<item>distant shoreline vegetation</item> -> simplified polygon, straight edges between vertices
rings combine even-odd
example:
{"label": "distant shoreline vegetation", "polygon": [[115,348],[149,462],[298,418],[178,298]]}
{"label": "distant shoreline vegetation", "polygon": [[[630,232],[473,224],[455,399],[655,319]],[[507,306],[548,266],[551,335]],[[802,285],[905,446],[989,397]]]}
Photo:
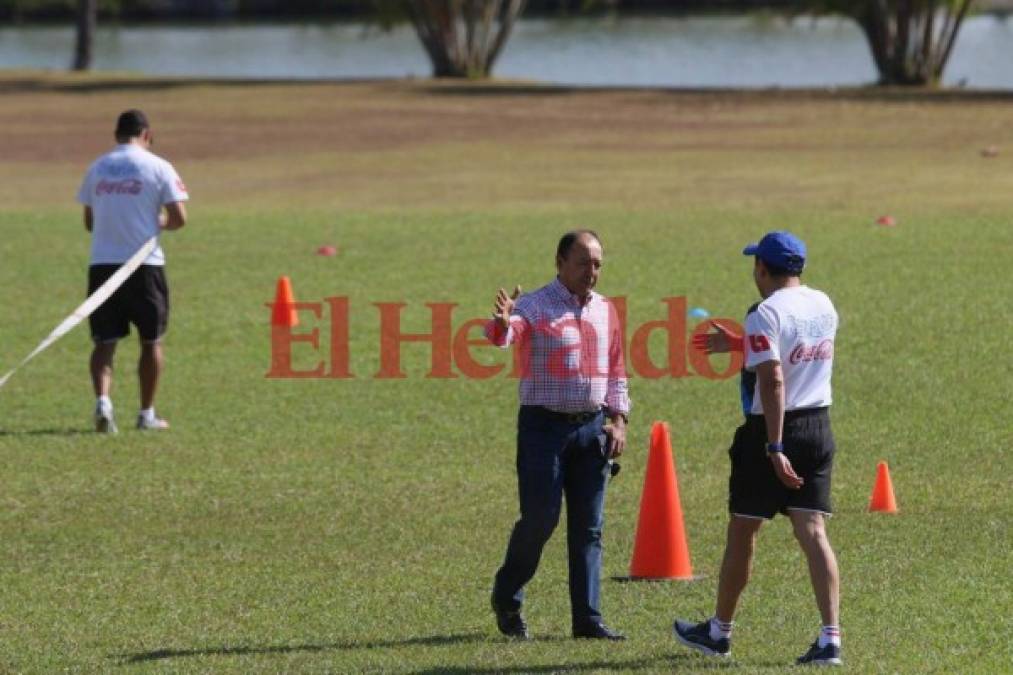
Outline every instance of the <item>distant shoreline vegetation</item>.
{"label": "distant shoreline vegetation", "polygon": [[[305,19],[366,19],[376,17],[377,0],[99,0],[99,19],[140,21],[171,20],[238,20]],[[588,13],[650,14],[713,13],[744,12],[759,10],[787,12],[800,9],[799,0],[600,0],[590,3],[590,10],[586,10],[587,0],[528,0],[524,16],[572,16]],[[77,0],[0,0],[0,22],[67,22],[75,19]],[[980,12],[1013,13],[1013,0],[976,0],[975,9]]]}
{"label": "distant shoreline vegetation", "polygon": [[[107,19],[227,19],[318,18],[335,17],[366,18],[377,14],[378,0],[98,0],[99,17]],[[601,0],[589,3],[584,0],[528,0],[525,12],[531,14],[580,14],[588,6],[594,11],[633,11],[644,10],[673,12],[710,9],[737,10],[773,7],[788,7],[792,0]],[[0,0],[0,19],[27,20],[73,20],[78,0]]]}

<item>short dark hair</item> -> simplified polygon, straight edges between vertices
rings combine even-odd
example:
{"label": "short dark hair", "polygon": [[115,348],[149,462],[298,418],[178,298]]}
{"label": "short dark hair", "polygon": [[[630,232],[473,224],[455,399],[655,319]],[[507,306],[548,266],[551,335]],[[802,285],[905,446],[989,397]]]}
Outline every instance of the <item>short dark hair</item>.
{"label": "short dark hair", "polygon": [[133,109],[122,112],[118,117],[114,136],[118,139],[127,139],[140,136],[143,131],[149,128],[148,120],[145,114],[139,109]]}
{"label": "short dark hair", "polygon": [[602,249],[604,248],[598,235],[595,231],[588,229],[576,229],[568,232],[563,235],[559,241],[557,248],[557,257],[565,259],[573,245],[580,237],[587,235],[592,236]]}
{"label": "short dark hair", "polygon": [[780,266],[774,265],[764,260],[759,256],[755,256],[756,261],[762,261],[769,274],[774,277],[788,277],[792,276],[799,277],[802,275],[802,270],[794,271]]}

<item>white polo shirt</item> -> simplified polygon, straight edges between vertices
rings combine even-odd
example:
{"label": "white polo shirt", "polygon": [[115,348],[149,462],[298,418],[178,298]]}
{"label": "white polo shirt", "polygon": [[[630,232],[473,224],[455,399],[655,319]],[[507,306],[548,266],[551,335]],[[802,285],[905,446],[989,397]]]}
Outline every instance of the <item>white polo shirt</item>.
{"label": "white polo shirt", "polygon": [[[771,360],[780,362],[785,382],[785,411],[827,406],[832,403],[831,384],[835,337],[838,324],[838,315],[828,296],[820,291],[803,286],[780,289],[762,302],[747,318],[745,344],[746,366],[747,370],[755,370],[758,365]],[[758,381],[752,402],[752,414],[763,414]]]}
{"label": "white polo shirt", "polygon": [[[134,144],[120,144],[112,151],[98,158],[88,169],[78,194],[78,202],[93,209],[91,264],[120,264],[125,262],[149,239],[160,234],[158,220],[161,207],[166,204],[189,200],[186,188],[171,163]],[[159,244],[143,264],[163,266],[165,262],[163,250]]]}

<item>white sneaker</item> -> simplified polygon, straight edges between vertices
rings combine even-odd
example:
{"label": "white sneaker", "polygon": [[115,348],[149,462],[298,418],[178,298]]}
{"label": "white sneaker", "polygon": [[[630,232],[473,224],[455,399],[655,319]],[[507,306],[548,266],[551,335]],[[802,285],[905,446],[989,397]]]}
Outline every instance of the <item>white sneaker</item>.
{"label": "white sneaker", "polygon": [[157,417],[149,418],[142,414],[139,413],[136,426],[137,430],[164,430],[169,428],[169,423],[164,419]]}
{"label": "white sneaker", "polygon": [[97,401],[94,416],[96,432],[101,433],[109,433],[114,434],[118,432],[113,416],[113,410],[111,405],[104,405],[101,401]]}

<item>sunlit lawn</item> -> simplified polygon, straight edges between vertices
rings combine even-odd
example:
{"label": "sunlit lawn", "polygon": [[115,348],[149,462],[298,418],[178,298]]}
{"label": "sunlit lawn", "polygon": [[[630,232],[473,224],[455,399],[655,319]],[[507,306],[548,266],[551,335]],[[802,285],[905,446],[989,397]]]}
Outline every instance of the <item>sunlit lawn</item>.
{"label": "sunlit lawn", "polygon": [[[0,371],[13,366],[82,299],[88,242],[72,197],[85,166],[108,144],[115,113],[136,105],[150,112],[157,151],[172,159],[192,190],[191,225],[165,238],[173,309],[159,409],[174,426],[165,434],[144,435],[129,429],[136,410],[135,343],[121,345],[114,397],[123,433],[113,438],[91,434],[87,330],[81,327],[18,373],[0,393],[0,460],[6,468],[0,522],[0,671],[73,670],[428,672],[704,671],[714,665],[675,645],[668,634],[672,617],[700,618],[711,612],[726,517],[727,446],[740,415],[735,380],[634,378],[631,450],[607,498],[605,618],[632,638],[619,646],[570,641],[564,536],[553,537],[528,596],[532,643],[512,645],[498,636],[486,603],[515,513],[514,432],[516,381],[504,375],[485,380],[426,378],[431,349],[415,342],[401,347],[405,379],[379,379],[379,302],[403,302],[402,332],[429,331],[429,303],[452,302],[454,327],[486,314],[497,286],[537,287],[552,278],[554,242],[570,226],[594,227],[606,242],[602,292],[627,297],[631,328],[665,315],[664,297],[681,296],[716,315],[738,318],[756,296],[741,246],[773,228],[789,227],[810,243],[809,283],[830,292],[841,314],[833,414],[839,449],[830,530],[842,565],[844,657],[853,672],[1000,672],[1009,670],[1011,370],[1009,329],[1013,138],[1008,101],[830,95],[604,92],[392,83],[272,85],[76,80],[24,74],[0,79]],[[745,672],[781,670],[806,648],[819,625],[803,561],[782,519],[762,534],[755,574],[739,614],[731,670]],[[670,422],[696,582],[618,583],[609,578],[628,574],[650,428],[654,419]],[[272,379],[268,301],[278,275],[289,274],[301,302],[348,297],[351,379]],[[878,460],[889,461],[902,513],[892,517],[865,513]],[[330,314],[303,313],[298,333],[320,328],[320,349],[296,342],[293,365],[306,370],[329,358]],[[474,348],[480,363],[506,363],[508,355]],[[314,255],[324,243],[339,247],[335,258]],[[896,228],[873,224],[884,213],[897,218]],[[666,344],[657,338],[651,352],[661,364]]]}

